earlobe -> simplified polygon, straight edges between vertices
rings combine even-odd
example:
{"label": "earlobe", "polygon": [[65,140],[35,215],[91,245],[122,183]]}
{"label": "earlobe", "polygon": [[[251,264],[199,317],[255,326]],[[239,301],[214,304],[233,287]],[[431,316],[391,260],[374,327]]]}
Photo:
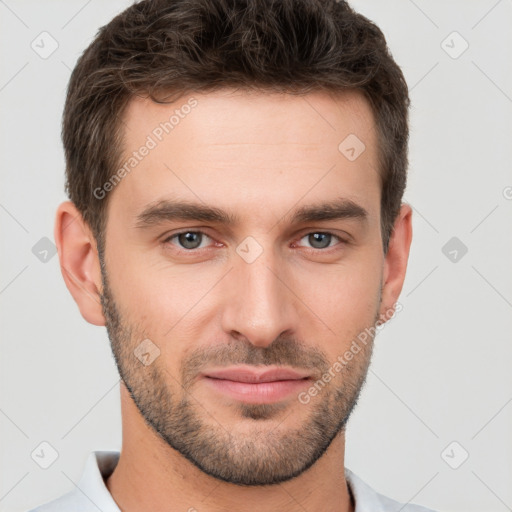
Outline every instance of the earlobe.
{"label": "earlobe", "polygon": [[54,232],[54,236],[58,251],[61,271],[67,287],[78,306],[82,315],[87,322],[100,326],[106,325],[100,298],[102,288],[101,273],[96,243],[91,231],[78,210],[72,202],[66,201],[59,205],[56,215]]}
{"label": "earlobe", "polygon": [[386,322],[390,317],[390,313],[393,309],[394,305],[398,300],[404,283],[412,238],[412,209],[409,204],[403,203],[394,225],[394,229],[390,239],[388,251],[386,255],[384,263],[382,289],[382,295],[380,315]]}

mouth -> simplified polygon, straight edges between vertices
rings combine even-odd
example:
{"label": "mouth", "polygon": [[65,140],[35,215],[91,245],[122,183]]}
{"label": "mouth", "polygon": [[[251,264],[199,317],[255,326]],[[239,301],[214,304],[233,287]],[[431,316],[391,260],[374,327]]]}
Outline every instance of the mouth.
{"label": "mouth", "polygon": [[208,371],[203,374],[203,378],[207,385],[216,392],[229,396],[233,399],[249,403],[270,403],[283,400],[293,393],[297,393],[303,388],[309,385],[312,379],[309,374],[289,368],[276,368],[257,370],[248,366]]}

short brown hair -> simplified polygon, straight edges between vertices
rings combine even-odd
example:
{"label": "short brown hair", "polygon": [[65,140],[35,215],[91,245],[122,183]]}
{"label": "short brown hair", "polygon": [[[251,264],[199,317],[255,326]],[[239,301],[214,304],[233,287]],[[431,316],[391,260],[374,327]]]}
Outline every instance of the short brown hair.
{"label": "short brown hair", "polygon": [[389,53],[383,33],[375,24],[356,12],[345,1],[325,0],[146,0],[131,6],[98,31],[97,36],[79,59],[70,79],[64,111],[62,134],[66,159],[66,192],[92,230],[101,252],[103,247],[108,197],[98,200],[93,191],[108,181],[120,164],[123,145],[123,111],[134,94],[148,96],[156,101],[168,101],[191,91],[205,92],[227,87],[296,93],[319,91],[338,92],[353,89],[362,91],[372,107],[376,119],[381,187],[381,228],[384,252],[386,253],[394,222],[399,212],[406,184],[409,104],[408,89],[402,72]]}

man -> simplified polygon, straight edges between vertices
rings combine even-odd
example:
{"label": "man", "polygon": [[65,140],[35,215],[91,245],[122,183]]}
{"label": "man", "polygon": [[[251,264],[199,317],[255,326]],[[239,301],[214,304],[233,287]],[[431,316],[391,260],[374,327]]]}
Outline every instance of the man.
{"label": "man", "polygon": [[63,277],[84,318],[93,325],[106,326],[121,379],[123,451],[92,453],[78,488],[36,511],[287,511],[366,512],[428,510],[382,496],[344,466],[345,428],[368,373],[376,327],[393,317],[404,280],[412,235],[410,206],[401,202],[406,183],[409,98],[403,74],[389,54],[381,30],[344,3],[327,0],[149,0],[133,5],[102,28],[73,70],[64,112],[63,135],[67,165],[66,189],[71,200],[60,205],[56,216],[55,235]]}

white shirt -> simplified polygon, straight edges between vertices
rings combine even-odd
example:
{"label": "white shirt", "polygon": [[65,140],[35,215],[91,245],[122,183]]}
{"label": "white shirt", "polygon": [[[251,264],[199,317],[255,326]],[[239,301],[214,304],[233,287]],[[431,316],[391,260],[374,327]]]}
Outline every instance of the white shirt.
{"label": "white shirt", "polygon": [[[104,481],[114,470],[119,460],[120,452],[114,451],[96,451],[89,454],[83,474],[76,487],[71,491],[54,500],[29,511],[30,512],[121,512],[107,488]],[[355,512],[435,512],[431,510],[417,505],[400,503],[376,492],[360,478],[347,468],[345,468],[345,476],[355,501]]]}

